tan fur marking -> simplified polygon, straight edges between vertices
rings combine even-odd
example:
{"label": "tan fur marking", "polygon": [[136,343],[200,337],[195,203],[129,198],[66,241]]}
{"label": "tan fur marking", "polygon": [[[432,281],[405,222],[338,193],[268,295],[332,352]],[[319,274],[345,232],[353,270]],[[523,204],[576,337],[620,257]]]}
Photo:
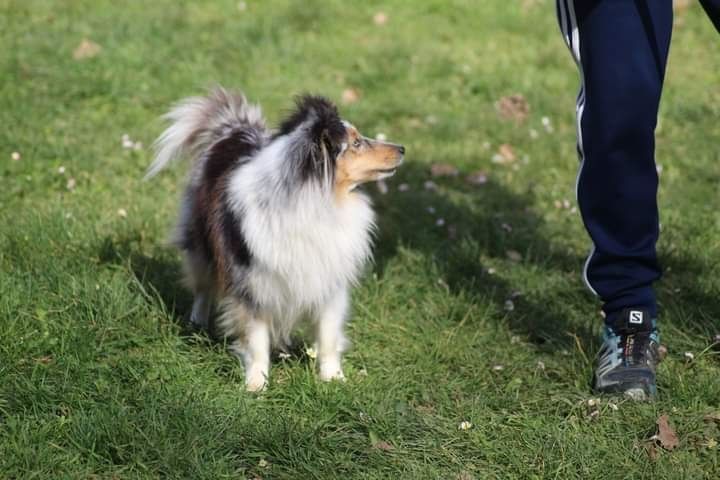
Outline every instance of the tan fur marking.
{"label": "tan fur marking", "polygon": [[[386,143],[365,138],[353,127],[348,127],[347,149],[338,157],[335,182],[335,194],[338,199],[348,195],[356,185],[370,181],[376,180],[382,176],[382,171],[392,169],[398,166],[402,156],[396,145]],[[362,144],[358,147],[354,146],[355,140],[361,140]]]}

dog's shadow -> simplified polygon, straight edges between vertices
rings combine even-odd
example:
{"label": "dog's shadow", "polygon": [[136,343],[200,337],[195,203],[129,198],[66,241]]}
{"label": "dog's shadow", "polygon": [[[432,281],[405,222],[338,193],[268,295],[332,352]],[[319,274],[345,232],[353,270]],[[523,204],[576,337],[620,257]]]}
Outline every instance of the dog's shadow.
{"label": "dog's shadow", "polygon": [[[206,330],[196,326],[189,320],[194,296],[181,282],[182,274],[181,259],[173,247],[162,245],[152,248],[152,253],[145,253],[141,245],[143,236],[138,232],[126,231],[116,237],[107,236],[102,240],[98,249],[99,263],[107,265],[121,265],[129,270],[133,277],[134,289],[149,302],[156,304],[161,309],[164,318],[168,318],[178,327],[180,335],[188,344],[214,349],[223,346],[226,341],[215,327],[215,323],[218,313],[214,305],[210,318],[209,326]],[[273,352],[273,361],[288,357],[302,363],[308,363],[310,358],[307,351],[309,336],[302,331],[291,336],[291,343],[282,350]]]}

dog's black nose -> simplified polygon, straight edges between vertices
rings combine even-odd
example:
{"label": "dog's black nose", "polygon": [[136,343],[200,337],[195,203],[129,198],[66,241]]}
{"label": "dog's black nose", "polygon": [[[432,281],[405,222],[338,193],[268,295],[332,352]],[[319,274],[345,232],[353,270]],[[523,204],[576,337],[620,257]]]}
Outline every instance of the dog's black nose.
{"label": "dog's black nose", "polygon": [[405,147],[401,145],[397,147],[399,148],[398,149],[400,153],[400,154],[404,155],[405,151]]}

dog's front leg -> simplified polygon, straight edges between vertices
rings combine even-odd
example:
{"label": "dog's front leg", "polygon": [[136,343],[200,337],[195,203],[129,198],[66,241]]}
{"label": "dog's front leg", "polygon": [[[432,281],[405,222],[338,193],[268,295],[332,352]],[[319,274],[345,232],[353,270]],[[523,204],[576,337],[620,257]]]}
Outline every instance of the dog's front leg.
{"label": "dog's front leg", "polygon": [[[245,380],[246,390],[254,392],[261,391],[267,386],[270,366],[270,327],[269,320],[263,316],[243,308],[234,308],[225,314],[225,324],[229,323],[228,318],[240,325],[242,333],[241,338],[235,339],[228,349],[241,360],[245,370]],[[234,319],[231,314],[237,315]]]}
{"label": "dog's front leg", "polygon": [[349,302],[349,296],[346,289],[342,289],[329,301],[319,313],[317,328],[318,361],[319,365],[320,377],[323,381],[337,380],[345,380],[341,364],[341,355],[347,344],[344,332],[344,326],[348,312]]}

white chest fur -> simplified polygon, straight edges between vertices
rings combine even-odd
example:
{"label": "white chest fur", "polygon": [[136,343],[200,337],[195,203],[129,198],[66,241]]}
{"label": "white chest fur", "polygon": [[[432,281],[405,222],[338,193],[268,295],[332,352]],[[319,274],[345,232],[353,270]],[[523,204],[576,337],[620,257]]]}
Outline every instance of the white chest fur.
{"label": "white chest fur", "polygon": [[230,188],[231,197],[242,218],[242,230],[253,259],[246,281],[254,299],[260,304],[284,316],[291,316],[322,306],[340,289],[344,289],[356,280],[364,263],[370,256],[374,215],[368,198],[359,193],[352,193],[338,202],[332,197],[332,193],[324,192],[316,185],[308,184],[290,195],[279,190],[279,179],[268,178],[265,168],[253,168],[258,164],[254,161],[245,168],[240,169],[231,181]]}

